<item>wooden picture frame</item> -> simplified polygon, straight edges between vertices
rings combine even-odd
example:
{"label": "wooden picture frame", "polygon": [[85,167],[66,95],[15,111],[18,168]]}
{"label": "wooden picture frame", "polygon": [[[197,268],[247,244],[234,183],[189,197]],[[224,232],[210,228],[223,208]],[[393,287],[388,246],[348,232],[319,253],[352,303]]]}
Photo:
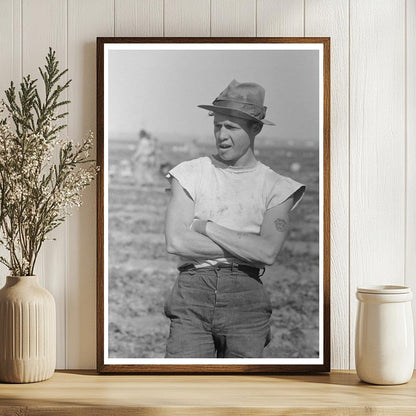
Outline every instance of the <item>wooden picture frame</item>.
{"label": "wooden picture frame", "polygon": [[[195,374],[302,373],[330,371],[330,38],[97,38],[97,162],[100,167],[97,185],[97,370],[101,373],[184,373]],[[169,196],[159,175],[151,185],[141,182],[146,172],[154,171],[178,162],[178,155],[190,155],[206,142],[196,134],[192,121],[199,110],[206,118],[207,112],[196,108],[198,104],[208,104],[227,86],[222,77],[233,73],[233,63],[238,66],[230,79],[259,82],[266,90],[267,118],[277,117],[277,133],[267,133],[258,157],[272,158],[273,153],[287,172],[306,183],[305,207],[299,208],[297,238],[283,247],[279,276],[271,279],[277,286],[273,307],[278,316],[274,322],[277,340],[266,352],[275,357],[230,359],[226,358],[193,359],[163,358],[162,349],[169,330],[169,321],[163,317],[163,300],[176,276],[171,254],[163,261],[162,209],[166,208]],[[150,136],[145,140],[155,140],[166,160],[159,159],[153,168],[136,175],[130,158],[137,150],[134,141],[139,132],[140,137]],[[194,91],[204,87],[207,93],[195,102]],[[258,79],[247,79],[252,71],[258,71]],[[168,137],[170,127],[177,136]],[[285,259],[289,259],[291,269],[285,267]],[[270,135],[278,136],[279,146]],[[185,136],[195,134],[187,143]],[[164,283],[163,294],[157,287]],[[273,103],[281,113],[273,112]],[[206,121],[197,121],[204,129]],[[156,225],[152,223],[154,216],[159,219]],[[189,116],[185,123],[178,119]],[[179,136],[182,143],[174,142]]]}

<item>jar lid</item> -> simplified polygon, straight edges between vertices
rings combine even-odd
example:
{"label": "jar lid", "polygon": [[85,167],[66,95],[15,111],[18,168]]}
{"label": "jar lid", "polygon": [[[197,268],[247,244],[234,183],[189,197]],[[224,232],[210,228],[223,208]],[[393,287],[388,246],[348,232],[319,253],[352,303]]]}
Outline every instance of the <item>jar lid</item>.
{"label": "jar lid", "polygon": [[373,285],[375,286],[362,287],[358,287],[357,290],[358,293],[362,293],[383,294],[399,294],[410,293],[411,291],[410,287],[405,286],[393,285]]}

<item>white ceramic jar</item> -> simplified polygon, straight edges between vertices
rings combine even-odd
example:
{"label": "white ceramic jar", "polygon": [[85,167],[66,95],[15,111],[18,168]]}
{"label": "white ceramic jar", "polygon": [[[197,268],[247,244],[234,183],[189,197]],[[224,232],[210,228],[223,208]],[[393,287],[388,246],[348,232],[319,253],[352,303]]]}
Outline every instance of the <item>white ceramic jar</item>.
{"label": "white ceramic jar", "polygon": [[407,383],[412,376],[414,365],[414,334],[411,302],[413,295],[410,287],[400,286],[388,286],[374,286],[366,288],[358,288],[356,294],[359,303],[358,308],[355,345],[355,361],[357,374],[361,380],[368,383],[386,385]]}

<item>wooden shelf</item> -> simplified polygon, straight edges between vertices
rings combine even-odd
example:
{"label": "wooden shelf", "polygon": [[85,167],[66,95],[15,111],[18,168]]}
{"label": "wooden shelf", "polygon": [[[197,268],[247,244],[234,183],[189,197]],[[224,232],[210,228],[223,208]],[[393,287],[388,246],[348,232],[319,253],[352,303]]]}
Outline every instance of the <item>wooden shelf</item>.
{"label": "wooden shelf", "polygon": [[386,415],[416,415],[416,373],[408,384],[393,386],[378,386],[361,383],[354,372],[339,371],[321,375],[219,376],[106,375],[98,375],[93,371],[57,371],[51,379],[41,383],[25,384],[0,384],[0,415],[110,415],[186,415],[263,415],[361,415],[365,414]]}

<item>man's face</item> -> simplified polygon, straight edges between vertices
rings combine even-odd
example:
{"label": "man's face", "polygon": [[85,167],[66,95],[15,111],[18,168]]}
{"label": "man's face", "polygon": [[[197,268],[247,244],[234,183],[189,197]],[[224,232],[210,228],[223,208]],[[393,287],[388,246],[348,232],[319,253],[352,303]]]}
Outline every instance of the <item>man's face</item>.
{"label": "man's face", "polygon": [[214,113],[214,133],[216,140],[216,145],[219,157],[225,161],[232,161],[236,162],[241,156],[245,155],[250,148],[254,136],[253,127],[250,128],[248,121],[244,119],[218,113]]}

